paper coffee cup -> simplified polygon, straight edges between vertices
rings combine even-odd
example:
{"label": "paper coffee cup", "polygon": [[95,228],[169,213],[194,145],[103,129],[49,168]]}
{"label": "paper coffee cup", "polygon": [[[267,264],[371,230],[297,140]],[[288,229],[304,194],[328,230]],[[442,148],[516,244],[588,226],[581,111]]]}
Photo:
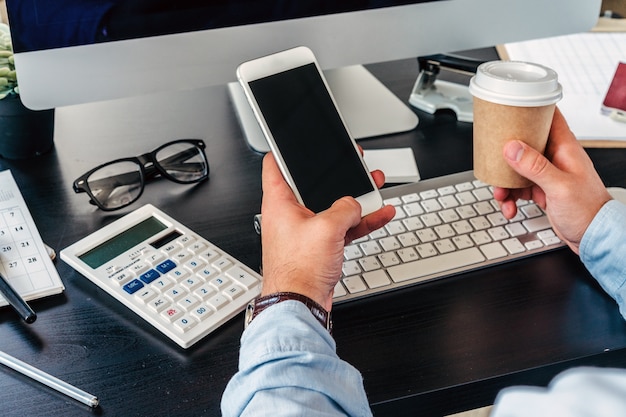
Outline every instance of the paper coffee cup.
{"label": "paper coffee cup", "polygon": [[530,181],[516,173],[503,158],[503,147],[506,142],[516,139],[523,141],[542,153],[545,149],[556,103],[562,98],[562,89],[556,72],[549,68],[537,64],[517,61],[492,61],[481,64],[478,68],[476,74],[470,81],[469,91],[473,96],[473,130],[474,174],[476,178],[488,184],[506,188],[522,188],[531,185]]}

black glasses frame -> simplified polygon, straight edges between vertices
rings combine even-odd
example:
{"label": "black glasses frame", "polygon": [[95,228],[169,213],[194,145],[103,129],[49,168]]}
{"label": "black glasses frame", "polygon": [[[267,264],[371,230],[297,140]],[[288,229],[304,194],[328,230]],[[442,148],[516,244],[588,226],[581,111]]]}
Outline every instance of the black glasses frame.
{"label": "black glasses frame", "polygon": [[[184,184],[198,183],[205,180],[209,177],[209,166],[205,151],[206,145],[202,139],[179,139],[162,145],[150,152],[134,157],[122,158],[107,162],[94,168],[82,175],[73,182],[73,188],[75,193],[87,193],[90,198],[89,203],[97,206],[104,211],[114,211],[126,207],[139,199],[143,193],[146,183],[160,176],[177,183]],[[102,205],[98,199],[93,193],[88,184],[88,178],[95,172],[107,166],[126,161],[136,163],[140,169],[140,183],[141,187],[139,192],[135,198],[125,204],[111,208]],[[188,181],[181,180],[170,175],[161,165],[156,158],[157,153],[164,149],[178,143],[187,143],[196,147],[203,158],[206,169],[206,173],[200,178]],[[168,159],[177,159],[183,156],[178,154],[169,157]]]}

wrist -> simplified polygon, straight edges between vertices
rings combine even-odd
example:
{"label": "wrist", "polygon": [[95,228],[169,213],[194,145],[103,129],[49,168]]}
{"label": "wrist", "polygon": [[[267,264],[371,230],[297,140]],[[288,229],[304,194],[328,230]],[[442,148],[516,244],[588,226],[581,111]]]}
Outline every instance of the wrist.
{"label": "wrist", "polygon": [[330,332],[332,332],[332,321],[330,311],[328,311],[318,303],[310,298],[301,294],[292,292],[278,292],[273,294],[264,295],[250,302],[246,310],[245,319],[245,328],[249,325],[255,317],[271,306],[284,301],[293,300],[300,302],[306,306],[317,321]]}

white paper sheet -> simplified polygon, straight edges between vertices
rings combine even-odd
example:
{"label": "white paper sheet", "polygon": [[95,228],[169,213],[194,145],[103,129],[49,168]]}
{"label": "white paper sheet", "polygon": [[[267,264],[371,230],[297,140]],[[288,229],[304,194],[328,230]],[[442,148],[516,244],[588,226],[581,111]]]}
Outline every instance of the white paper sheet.
{"label": "white paper sheet", "polygon": [[602,103],[619,62],[626,62],[626,32],[590,32],[508,44],[505,46],[509,59],[539,63],[555,70],[559,76],[559,81],[563,87],[563,98],[557,105],[563,113],[575,135],[582,140],[626,140],[626,123],[616,121],[601,113]]}

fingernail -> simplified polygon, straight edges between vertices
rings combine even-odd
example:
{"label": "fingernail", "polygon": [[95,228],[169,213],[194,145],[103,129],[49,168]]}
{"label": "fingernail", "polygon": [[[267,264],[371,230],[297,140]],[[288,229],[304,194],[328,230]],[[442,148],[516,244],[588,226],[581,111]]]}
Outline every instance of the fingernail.
{"label": "fingernail", "polygon": [[504,156],[511,161],[518,162],[521,160],[524,150],[523,146],[517,141],[512,141],[505,146]]}

